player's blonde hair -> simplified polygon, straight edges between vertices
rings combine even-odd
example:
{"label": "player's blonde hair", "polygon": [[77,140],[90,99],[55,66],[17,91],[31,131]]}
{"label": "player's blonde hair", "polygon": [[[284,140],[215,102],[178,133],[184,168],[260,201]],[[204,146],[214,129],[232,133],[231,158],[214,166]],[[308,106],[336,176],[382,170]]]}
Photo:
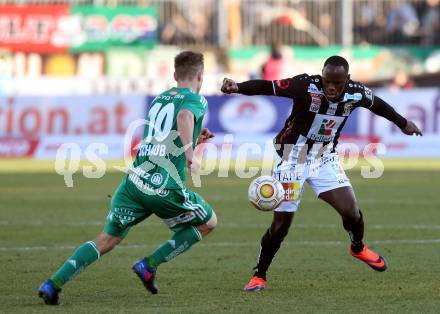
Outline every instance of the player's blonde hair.
{"label": "player's blonde hair", "polygon": [[175,56],[174,63],[176,79],[192,79],[196,76],[200,69],[204,67],[204,57],[202,53],[195,52],[191,51],[184,51]]}

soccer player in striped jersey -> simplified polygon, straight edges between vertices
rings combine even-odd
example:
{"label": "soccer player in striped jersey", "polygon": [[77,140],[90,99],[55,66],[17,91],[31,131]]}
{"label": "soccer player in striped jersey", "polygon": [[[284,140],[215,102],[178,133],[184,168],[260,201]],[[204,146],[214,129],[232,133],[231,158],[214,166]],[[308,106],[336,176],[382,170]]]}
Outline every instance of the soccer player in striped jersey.
{"label": "soccer player in striped jersey", "polygon": [[422,135],[417,126],[411,121],[404,118],[382,99],[373,95],[372,91],[359,82],[350,79],[348,62],[340,56],[332,56],[325,61],[321,76],[304,74],[281,80],[270,81],[266,80],[254,80],[238,83],[230,79],[224,78],[222,89],[224,93],[237,93],[247,95],[267,95],[291,98],[293,102],[292,111],[283,128],[273,140],[279,157],[275,164],[273,175],[283,184],[286,192],[285,201],[275,210],[272,223],[261,239],[261,248],[255,273],[245,288],[246,291],[258,291],[264,289],[267,283],[266,273],[272,261],[289,229],[300,202],[304,184],[306,180],[318,197],[332,206],[341,215],[343,226],[352,240],[349,249],[351,255],[367,264],[376,271],[384,271],[387,267],[386,259],[369,249],[364,243],[364,220],[349,179],[342,168],[335,150],[340,133],[349,115],[358,107],[363,107],[387,119],[399,127],[405,135]]}

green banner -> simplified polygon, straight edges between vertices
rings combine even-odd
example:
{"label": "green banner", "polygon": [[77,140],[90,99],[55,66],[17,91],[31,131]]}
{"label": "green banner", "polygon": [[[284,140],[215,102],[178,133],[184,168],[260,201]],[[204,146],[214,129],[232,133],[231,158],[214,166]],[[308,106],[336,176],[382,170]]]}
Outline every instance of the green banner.
{"label": "green banner", "polygon": [[[416,46],[377,46],[371,45],[366,47],[360,46],[353,46],[349,49],[348,53],[352,55],[354,59],[371,59],[376,57],[381,53],[388,51],[396,55],[401,55],[402,52],[422,60],[426,59],[432,52],[439,49],[439,47],[429,46],[418,47]],[[291,46],[295,59],[304,60],[324,60],[332,55],[344,53],[344,49],[342,46],[334,45],[332,46],[323,47],[309,46]],[[253,46],[236,49],[228,49],[228,55],[229,57],[236,60],[249,60],[262,53],[270,53],[270,46]]]}
{"label": "green banner", "polygon": [[111,7],[89,6],[71,6],[71,13],[81,25],[81,34],[76,37],[80,40],[77,40],[71,45],[71,50],[75,52],[88,51],[102,51],[114,46],[138,46],[151,47],[157,42],[158,32],[158,20],[157,8],[153,6],[145,7],[131,7],[125,6]]}

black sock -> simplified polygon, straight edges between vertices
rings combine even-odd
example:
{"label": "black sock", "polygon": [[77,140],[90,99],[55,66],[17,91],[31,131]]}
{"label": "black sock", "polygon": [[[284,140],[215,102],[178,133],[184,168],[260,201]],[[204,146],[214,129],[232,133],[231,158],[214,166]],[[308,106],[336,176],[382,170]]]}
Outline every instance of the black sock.
{"label": "black sock", "polygon": [[359,209],[360,217],[357,221],[348,220],[343,220],[343,224],[344,228],[349,234],[352,243],[351,246],[353,253],[357,254],[361,252],[364,247],[363,239],[364,233],[364,224],[362,212]]}
{"label": "black sock", "polygon": [[257,266],[255,267],[255,271],[254,275],[264,279],[266,279],[266,273],[275,255],[279,249],[283,238],[280,239],[271,235],[270,228],[269,228],[264,235],[261,240],[261,244],[260,253]]}

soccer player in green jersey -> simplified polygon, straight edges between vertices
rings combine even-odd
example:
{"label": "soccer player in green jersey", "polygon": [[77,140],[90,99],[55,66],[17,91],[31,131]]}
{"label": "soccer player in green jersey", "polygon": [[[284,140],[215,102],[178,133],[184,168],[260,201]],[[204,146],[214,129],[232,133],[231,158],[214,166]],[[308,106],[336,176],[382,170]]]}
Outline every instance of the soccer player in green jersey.
{"label": "soccer player in green jersey", "polygon": [[127,234],[130,228],[154,214],[161,218],[174,233],[171,239],[165,242],[149,255],[135,263],[132,268],[147,290],[156,295],[158,291],[155,281],[156,270],[159,265],[172,259],[190,248],[215,228],[217,221],[215,213],[200,195],[187,189],[185,185],[186,170],[197,172],[199,164],[194,155],[195,146],[214,136],[207,128],[202,129],[202,121],[207,109],[207,100],[199,94],[203,79],[204,62],[202,54],[188,51],[176,55],[174,62],[175,70],[174,77],[178,85],[157,96],[152,103],[145,124],[145,136],[139,148],[135,161],[117,189],[111,201],[111,208],[103,232],[92,241],[86,242],[79,246],[58,270],[39,287],[39,295],[47,305],[58,305],[58,295],[64,285],[101,256],[115,248]]}

